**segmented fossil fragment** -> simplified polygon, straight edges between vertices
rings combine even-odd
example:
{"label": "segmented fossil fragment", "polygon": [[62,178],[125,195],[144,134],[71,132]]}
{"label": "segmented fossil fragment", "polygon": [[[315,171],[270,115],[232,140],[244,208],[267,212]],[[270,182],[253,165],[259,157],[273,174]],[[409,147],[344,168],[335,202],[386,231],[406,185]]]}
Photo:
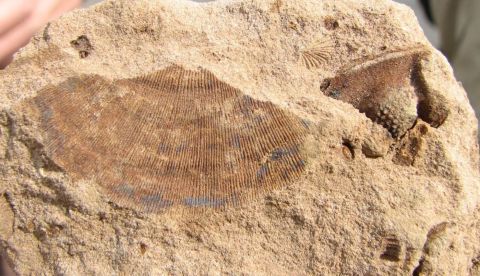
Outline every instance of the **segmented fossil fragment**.
{"label": "segmented fossil fragment", "polygon": [[444,110],[437,103],[436,107],[430,103],[440,101],[424,100],[432,98],[432,94],[425,90],[419,77],[418,70],[420,61],[427,53],[420,49],[396,53],[392,53],[345,70],[334,78],[324,81],[321,88],[325,94],[331,97],[351,104],[370,119],[386,128],[393,137],[401,137],[413,126],[418,116],[436,127],[442,124],[449,112],[442,111],[442,116],[436,115],[439,110]]}
{"label": "segmented fossil fragment", "polygon": [[73,78],[55,87],[51,86],[39,92],[37,96],[23,105],[38,121],[41,129],[45,132],[46,150],[53,160],[75,179],[90,178],[101,184],[117,204],[150,211],[177,205],[192,207],[218,207],[238,203],[260,192],[284,185],[300,175],[306,163],[300,149],[307,130],[300,119],[269,102],[255,100],[216,78],[213,74],[205,70],[189,71],[177,66],[173,66],[147,76],[110,82],[96,75]]}
{"label": "segmented fossil fragment", "polygon": [[383,245],[384,249],[380,257],[382,259],[394,262],[396,262],[400,261],[400,257],[402,249],[401,243],[400,242],[396,236],[392,235],[391,236],[387,236],[383,241]]}
{"label": "segmented fossil fragment", "polygon": [[312,44],[301,52],[301,63],[309,69],[320,67],[323,64],[328,61],[334,49],[334,44],[332,40],[328,39],[319,39]]}

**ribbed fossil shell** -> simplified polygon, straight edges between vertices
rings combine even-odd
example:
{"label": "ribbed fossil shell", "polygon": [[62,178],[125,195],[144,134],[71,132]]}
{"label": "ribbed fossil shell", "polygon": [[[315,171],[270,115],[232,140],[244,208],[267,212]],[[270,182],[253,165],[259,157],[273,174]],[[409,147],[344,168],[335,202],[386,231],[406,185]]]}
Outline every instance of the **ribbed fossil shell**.
{"label": "ribbed fossil shell", "polygon": [[417,108],[419,105],[419,99],[418,94],[424,93],[415,86],[412,73],[417,65],[418,61],[423,53],[421,52],[410,52],[408,53],[371,61],[344,72],[327,82],[324,93],[331,97],[351,104],[373,121],[383,126],[390,132],[393,137],[399,137],[405,134],[414,124],[418,116]]}
{"label": "ribbed fossil shell", "polygon": [[56,87],[47,87],[25,106],[36,113],[40,127],[45,133],[46,151],[54,161],[75,179],[92,179],[102,185],[115,203],[143,210],[152,211],[176,205],[192,207],[218,207],[238,203],[260,192],[284,185],[298,176],[304,170],[305,160],[300,149],[307,130],[301,120],[271,103],[255,100],[216,78],[213,74],[205,70],[189,71],[177,66],[172,66],[147,76],[110,82],[99,76],[85,76],[70,79]]}
{"label": "ribbed fossil shell", "polygon": [[301,52],[301,56],[300,56],[302,64],[309,69],[318,68],[330,59],[332,53],[334,49],[334,42],[329,39],[319,39],[314,42]]}

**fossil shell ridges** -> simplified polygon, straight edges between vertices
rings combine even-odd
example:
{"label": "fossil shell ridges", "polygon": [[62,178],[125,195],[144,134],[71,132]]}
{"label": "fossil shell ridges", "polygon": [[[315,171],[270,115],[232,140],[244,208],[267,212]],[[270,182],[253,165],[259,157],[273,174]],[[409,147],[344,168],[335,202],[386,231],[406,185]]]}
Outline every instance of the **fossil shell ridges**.
{"label": "fossil shell ridges", "polygon": [[92,178],[106,188],[113,200],[119,204],[150,211],[177,205],[192,207],[218,207],[238,203],[259,193],[287,183],[303,171],[305,164],[300,149],[306,129],[300,119],[268,102],[257,101],[216,78],[213,74],[205,70],[189,71],[177,66],[172,66],[158,72],[142,77],[109,82],[98,76],[83,76],[69,80],[58,86],[44,89],[26,106],[40,113],[40,126],[46,134],[46,149],[53,159],[75,179]]}
{"label": "fossil shell ridges", "polygon": [[308,47],[301,52],[301,61],[306,68],[309,69],[317,68],[329,60],[334,49],[334,44],[331,40],[327,39],[318,40]]}

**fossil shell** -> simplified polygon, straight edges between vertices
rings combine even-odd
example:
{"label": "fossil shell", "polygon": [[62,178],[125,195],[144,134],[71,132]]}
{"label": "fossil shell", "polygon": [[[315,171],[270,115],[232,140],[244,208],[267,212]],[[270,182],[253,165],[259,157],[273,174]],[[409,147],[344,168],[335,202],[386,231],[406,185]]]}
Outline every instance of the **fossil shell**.
{"label": "fossil shell", "polygon": [[412,74],[420,59],[424,53],[420,51],[414,51],[385,57],[370,61],[345,71],[334,78],[328,81],[323,85],[324,93],[331,97],[351,104],[373,121],[381,125],[387,129],[393,137],[401,137],[413,126],[418,116],[417,108],[419,104],[419,94],[424,93],[416,85],[414,79],[416,76]]}
{"label": "fossil shell", "polygon": [[311,45],[301,52],[301,61],[303,65],[309,69],[317,68],[329,60],[334,49],[334,42],[329,39],[322,39],[316,41]]}
{"label": "fossil shell", "polygon": [[147,211],[154,211],[167,207],[179,205],[190,207],[219,207],[238,203],[260,192],[284,185],[300,175],[304,169],[305,161],[300,150],[307,130],[300,119],[269,102],[255,100],[216,78],[213,74],[205,70],[189,71],[177,66],[172,66],[147,76],[110,82],[97,75],[72,78],[55,87],[51,86],[39,92],[37,96],[25,104],[26,109],[36,115],[40,127],[45,133],[45,145],[47,154],[74,179],[91,178],[104,187],[115,203]]}

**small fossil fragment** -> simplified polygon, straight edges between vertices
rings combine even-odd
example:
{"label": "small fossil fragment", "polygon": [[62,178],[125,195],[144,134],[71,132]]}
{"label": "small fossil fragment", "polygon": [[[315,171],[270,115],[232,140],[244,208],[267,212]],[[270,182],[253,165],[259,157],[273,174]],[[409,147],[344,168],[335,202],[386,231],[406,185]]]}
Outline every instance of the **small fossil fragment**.
{"label": "small fossil fragment", "polygon": [[172,66],[158,72],[141,77],[110,82],[96,75],[72,78],[57,86],[51,86],[39,92],[37,96],[24,104],[26,111],[30,111],[45,135],[46,152],[74,179],[92,178],[106,189],[114,202],[141,210],[154,211],[167,207],[181,205],[188,207],[219,207],[238,203],[259,193],[288,183],[304,171],[305,161],[300,149],[307,130],[300,119],[269,102],[255,100],[216,78],[213,74],[205,70],[189,71],[177,66]]}
{"label": "small fossil fragment", "polygon": [[402,247],[400,242],[397,237],[393,236],[395,235],[391,235],[384,238],[383,243],[383,251],[380,257],[381,259],[389,261],[396,262],[400,261],[400,256],[402,251]]}
{"label": "small fossil fragment", "polygon": [[271,12],[280,13],[281,8],[283,5],[283,1],[281,0],[274,0],[272,4],[271,5],[270,10]]}
{"label": "small fossil fragment", "polygon": [[301,52],[301,63],[309,69],[317,68],[326,62],[330,58],[335,46],[332,40],[328,39],[319,39],[312,44]]}
{"label": "small fossil fragment", "polygon": [[394,163],[401,165],[409,166],[414,165],[416,159],[425,147],[425,140],[424,136],[428,133],[428,126],[422,122],[418,122],[412,130],[405,137],[401,142],[393,159]]}
{"label": "small fossil fragment", "polygon": [[350,141],[346,140],[343,141],[341,149],[343,155],[346,160],[352,160],[355,158],[355,154],[354,147]]}

